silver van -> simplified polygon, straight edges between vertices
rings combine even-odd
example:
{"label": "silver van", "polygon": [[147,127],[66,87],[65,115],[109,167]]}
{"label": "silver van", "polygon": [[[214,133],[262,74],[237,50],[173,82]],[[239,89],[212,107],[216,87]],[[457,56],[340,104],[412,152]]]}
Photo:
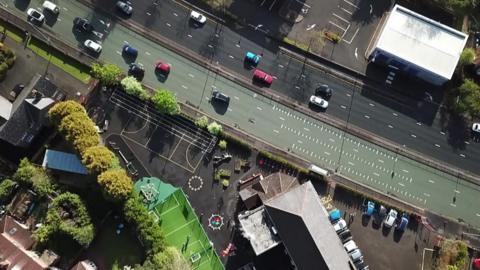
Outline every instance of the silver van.
{"label": "silver van", "polygon": [[44,1],[43,5],[41,6],[46,10],[47,10],[52,13],[56,15],[59,14],[59,9],[57,5],[52,2],[48,1]]}

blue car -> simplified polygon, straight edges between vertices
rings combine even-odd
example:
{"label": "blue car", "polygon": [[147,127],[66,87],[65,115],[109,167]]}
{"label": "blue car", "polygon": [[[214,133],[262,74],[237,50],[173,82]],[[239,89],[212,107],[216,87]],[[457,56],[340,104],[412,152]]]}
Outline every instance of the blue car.
{"label": "blue car", "polygon": [[364,215],[368,216],[366,217],[371,217],[373,213],[375,207],[375,203],[371,201],[369,201],[368,200],[367,205],[365,209]]}
{"label": "blue car", "polygon": [[258,65],[259,61],[260,63],[261,56],[258,55],[251,52],[247,52],[245,56],[246,61],[247,61],[253,64],[254,65]]}
{"label": "blue car", "polygon": [[136,58],[138,54],[138,50],[130,45],[126,44],[125,44],[122,49],[122,54],[129,57]]}
{"label": "blue car", "polygon": [[409,215],[407,213],[403,213],[403,214],[399,221],[397,227],[396,225],[396,230],[403,231],[405,230],[408,225],[409,221]]}

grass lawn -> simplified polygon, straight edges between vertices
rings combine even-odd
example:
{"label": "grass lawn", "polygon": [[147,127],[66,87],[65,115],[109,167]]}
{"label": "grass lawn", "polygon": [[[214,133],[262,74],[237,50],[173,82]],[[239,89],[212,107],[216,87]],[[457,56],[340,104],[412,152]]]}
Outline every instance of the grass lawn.
{"label": "grass lawn", "polygon": [[[48,61],[50,58],[51,64],[52,64],[58,67],[84,83],[88,83],[91,77],[89,72],[90,68],[80,63],[74,59],[67,56],[53,48],[36,39],[32,37],[28,47],[35,53]],[[23,42],[23,38],[24,34],[19,29],[10,26],[2,22],[0,25],[0,32],[3,32],[5,27],[7,28],[7,36],[19,43]]]}
{"label": "grass lawn", "polygon": [[126,225],[119,235],[116,232],[116,227],[121,222],[121,219],[116,219],[111,215],[105,222],[102,227],[98,232],[95,239],[86,252],[86,253],[82,255],[82,259],[91,259],[99,268],[99,270],[110,270],[115,263],[122,269],[126,265],[134,266],[136,264],[141,264],[145,258],[143,248],[130,227]]}

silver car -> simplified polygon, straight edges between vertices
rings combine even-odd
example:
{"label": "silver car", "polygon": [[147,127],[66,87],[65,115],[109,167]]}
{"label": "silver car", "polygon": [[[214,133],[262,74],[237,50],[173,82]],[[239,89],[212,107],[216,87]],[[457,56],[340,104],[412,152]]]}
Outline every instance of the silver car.
{"label": "silver car", "polygon": [[33,22],[40,24],[44,22],[45,16],[40,12],[33,8],[29,8],[27,11],[28,19]]}
{"label": "silver car", "polygon": [[116,4],[116,7],[121,11],[127,15],[131,15],[133,13],[133,9],[132,6],[127,3],[122,1],[118,1]]}
{"label": "silver car", "polygon": [[310,98],[310,103],[314,105],[322,108],[325,109],[327,108],[329,104],[328,101],[325,100],[317,96],[313,95]]}
{"label": "silver car", "polygon": [[190,18],[195,21],[199,23],[204,24],[206,22],[207,18],[203,15],[200,13],[196,11],[194,11],[192,10],[190,14]]}
{"label": "silver car", "polygon": [[91,40],[87,39],[84,43],[84,46],[88,49],[94,52],[99,53],[101,52],[102,48],[103,47],[99,44]]}

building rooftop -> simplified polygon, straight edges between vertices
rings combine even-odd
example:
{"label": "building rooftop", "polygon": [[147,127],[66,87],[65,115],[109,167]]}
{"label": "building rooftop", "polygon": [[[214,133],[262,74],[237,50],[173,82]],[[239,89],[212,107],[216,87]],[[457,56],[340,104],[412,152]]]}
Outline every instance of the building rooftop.
{"label": "building rooftop", "polygon": [[380,49],[396,56],[449,80],[452,76],[455,69],[461,53],[467,41],[468,35],[423,16],[398,5],[395,5],[386,22],[380,36],[376,47]]}
{"label": "building rooftop", "polygon": [[298,269],[312,269],[321,270],[325,269],[334,270],[351,270],[352,263],[334,229],[330,222],[327,211],[322,204],[319,197],[310,181],[278,195],[264,202],[265,208],[278,233],[280,238]]}
{"label": "building rooftop", "polygon": [[265,207],[259,207],[253,210],[248,211],[238,216],[241,227],[243,232],[243,236],[249,240],[253,249],[257,256],[267,251],[276,246],[280,243],[280,239],[275,235],[272,232],[270,228],[272,226],[271,222],[265,212]]}
{"label": "building rooftop", "polygon": [[69,153],[47,149],[44,156],[42,167],[50,169],[58,170],[66,172],[87,175],[88,173],[87,169],[86,169],[77,156],[77,155]]}

